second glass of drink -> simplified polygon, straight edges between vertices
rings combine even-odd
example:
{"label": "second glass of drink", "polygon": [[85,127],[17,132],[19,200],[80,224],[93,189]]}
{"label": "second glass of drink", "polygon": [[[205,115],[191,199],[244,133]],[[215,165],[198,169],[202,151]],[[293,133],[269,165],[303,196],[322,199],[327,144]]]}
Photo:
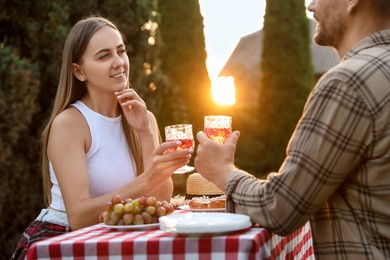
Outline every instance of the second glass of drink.
{"label": "second glass of drink", "polygon": [[204,116],[204,133],[211,139],[217,143],[221,144],[225,143],[230,136],[232,132],[231,126],[232,122],[232,116],[214,115]]}

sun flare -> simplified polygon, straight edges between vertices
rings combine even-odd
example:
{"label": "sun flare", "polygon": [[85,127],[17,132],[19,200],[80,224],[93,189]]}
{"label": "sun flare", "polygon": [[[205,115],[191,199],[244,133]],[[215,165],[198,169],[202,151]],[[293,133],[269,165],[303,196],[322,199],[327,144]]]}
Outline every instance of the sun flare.
{"label": "sun flare", "polygon": [[230,76],[228,77],[217,77],[216,79],[212,80],[212,96],[214,100],[217,104],[227,106],[231,106],[235,104],[236,103],[235,92],[234,78]]}

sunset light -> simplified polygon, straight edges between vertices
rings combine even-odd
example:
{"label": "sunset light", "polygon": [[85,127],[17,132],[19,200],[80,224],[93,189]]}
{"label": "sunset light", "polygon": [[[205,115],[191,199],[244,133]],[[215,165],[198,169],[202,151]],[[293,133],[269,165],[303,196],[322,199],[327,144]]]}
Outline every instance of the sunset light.
{"label": "sunset light", "polygon": [[213,80],[212,81],[212,96],[214,100],[217,104],[227,106],[231,106],[235,104],[236,100],[235,95],[235,91],[234,78],[232,77],[219,77]]}

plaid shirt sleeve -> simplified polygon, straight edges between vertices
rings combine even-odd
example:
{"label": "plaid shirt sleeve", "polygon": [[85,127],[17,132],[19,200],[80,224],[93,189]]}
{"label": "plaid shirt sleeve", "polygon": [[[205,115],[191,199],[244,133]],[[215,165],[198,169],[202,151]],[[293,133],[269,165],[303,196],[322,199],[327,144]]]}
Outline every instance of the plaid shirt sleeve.
{"label": "plaid shirt sleeve", "polygon": [[[253,182],[251,177],[242,172],[233,172],[228,186],[228,191],[232,196],[239,210],[252,216],[254,221],[280,234],[288,234],[301,226],[323,205],[342,182],[363,157],[368,144],[373,139],[370,135],[371,126],[368,120],[360,120],[361,117],[370,117],[365,111],[363,101],[351,90],[341,82],[331,81],[320,86],[314,91],[309,99],[302,117],[290,141],[287,151],[287,156],[278,173],[270,174],[267,181]],[[232,184],[237,186],[232,194]],[[366,143],[359,141],[364,139]],[[237,182],[237,178],[242,180]]]}
{"label": "plaid shirt sleeve", "polygon": [[316,254],[329,257],[340,255],[348,256],[352,259],[383,259],[390,256],[390,188],[389,168],[390,162],[390,29],[370,36],[348,53],[342,62],[323,77],[312,92],[307,102],[302,116],[288,145],[286,158],[278,173],[271,173],[266,180],[258,180],[244,171],[237,170],[230,173],[225,186],[225,192],[227,196],[227,210],[250,215],[253,221],[280,235],[290,234],[310,219],[313,232],[313,238]]}

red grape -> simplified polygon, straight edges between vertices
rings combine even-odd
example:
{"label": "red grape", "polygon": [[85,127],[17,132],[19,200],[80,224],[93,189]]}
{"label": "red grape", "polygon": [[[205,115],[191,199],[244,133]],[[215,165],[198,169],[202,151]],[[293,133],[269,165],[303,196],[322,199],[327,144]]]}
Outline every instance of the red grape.
{"label": "red grape", "polygon": [[167,214],[173,213],[174,209],[173,205],[165,201],[161,204],[163,204],[162,207],[164,207],[166,211]]}
{"label": "red grape", "polygon": [[146,204],[147,206],[151,206],[155,207],[156,205],[157,199],[155,197],[151,196],[146,199]]}
{"label": "red grape", "polygon": [[156,208],[156,213],[155,211],[156,216],[160,217],[166,215],[166,210],[165,208],[161,206],[161,207]]}
{"label": "red grape", "polygon": [[99,222],[104,222],[104,212],[102,212],[99,216]]}
{"label": "red grape", "polygon": [[113,209],[113,205],[111,201],[110,202],[106,202],[104,205],[103,209],[106,211],[112,211]]}
{"label": "red grape", "polygon": [[141,206],[142,207],[146,206],[146,204],[147,198],[145,196],[141,196],[143,197],[138,198],[139,203]]}
{"label": "red grape", "polygon": [[145,212],[142,212],[141,215],[143,218],[145,224],[149,224],[152,223],[152,217],[149,213]]}
{"label": "red grape", "polygon": [[114,195],[116,196],[112,197],[111,201],[113,205],[117,204],[122,202],[122,200],[120,196],[121,195]]}
{"label": "red grape", "polygon": [[144,224],[144,220],[142,216],[143,215],[137,214],[135,216],[134,214],[134,219],[133,221],[134,225],[140,225]]}
{"label": "red grape", "polygon": [[125,213],[124,215],[123,213],[122,219],[125,225],[129,225],[132,224],[134,217],[134,215],[130,213]]}

